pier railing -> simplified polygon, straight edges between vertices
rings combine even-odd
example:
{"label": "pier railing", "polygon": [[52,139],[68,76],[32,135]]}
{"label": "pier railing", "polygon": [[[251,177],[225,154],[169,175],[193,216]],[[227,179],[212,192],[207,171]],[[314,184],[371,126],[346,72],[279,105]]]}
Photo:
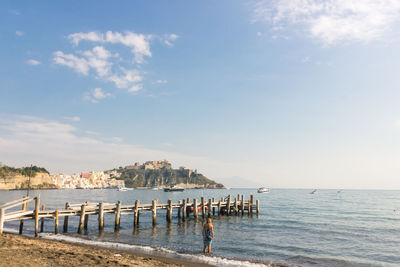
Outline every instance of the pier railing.
{"label": "pier railing", "polygon": [[[172,203],[172,199],[165,204],[159,204],[157,199],[153,200],[151,204],[140,204],[140,200],[136,200],[134,204],[123,205],[121,201],[114,203],[97,203],[87,202],[80,204],[71,204],[67,202],[64,209],[60,210],[46,210],[43,204],[40,210],[40,196],[33,198],[26,197],[5,203],[0,206],[0,235],[3,231],[4,222],[20,220],[19,234],[22,234],[24,220],[33,219],[35,223],[35,236],[38,236],[40,220],[40,231],[43,232],[45,218],[49,218],[54,220],[54,232],[57,234],[59,230],[59,218],[64,216],[63,227],[63,232],[68,232],[68,222],[69,216],[79,216],[78,233],[82,233],[83,229],[87,230],[89,218],[90,215],[97,215],[99,231],[102,231],[104,227],[104,214],[111,213],[115,214],[114,229],[118,232],[120,225],[120,216],[126,214],[133,214],[133,227],[138,226],[139,222],[140,213],[144,211],[152,211],[152,224],[155,226],[157,221],[157,209],[166,209],[166,221],[171,224],[173,210],[177,209],[177,217],[184,221],[192,215],[196,220],[200,215],[204,218],[214,215],[244,215],[246,213],[250,215],[254,213],[259,214],[259,200],[254,201],[254,196],[250,195],[250,200],[245,200],[244,195],[238,195],[234,199],[229,195],[218,200],[211,198],[206,201],[205,197],[201,197],[200,201],[196,198],[192,200],[189,198],[180,200],[178,203]],[[27,210],[27,203],[33,201],[35,205],[33,210]],[[22,205],[22,210],[7,212],[8,209]]]}

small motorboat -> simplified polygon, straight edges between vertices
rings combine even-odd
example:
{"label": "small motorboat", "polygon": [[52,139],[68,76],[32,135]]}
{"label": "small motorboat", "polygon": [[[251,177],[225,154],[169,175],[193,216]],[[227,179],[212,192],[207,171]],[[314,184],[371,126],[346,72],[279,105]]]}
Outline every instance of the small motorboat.
{"label": "small motorboat", "polygon": [[184,188],[180,187],[175,185],[175,186],[168,188],[164,188],[164,192],[180,192],[184,191]]}
{"label": "small motorboat", "polygon": [[134,189],[132,188],[120,187],[119,186],[118,191],[129,191]]}
{"label": "small motorboat", "polygon": [[258,189],[257,192],[260,193],[269,193],[270,191],[270,189],[268,188],[262,187]]}

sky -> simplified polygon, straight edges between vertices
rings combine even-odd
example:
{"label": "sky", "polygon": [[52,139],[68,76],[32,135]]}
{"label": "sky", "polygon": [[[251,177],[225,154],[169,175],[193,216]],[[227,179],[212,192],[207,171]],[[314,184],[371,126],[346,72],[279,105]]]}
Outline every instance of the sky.
{"label": "sky", "polygon": [[5,1],[0,3],[0,163],[18,167],[33,164],[44,167],[53,172],[78,173],[84,171],[99,171],[143,161],[166,159],[175,167],[186,166],[230,187],[317,188],[400,189],[400,2],[396,0],[285,0],[243,1],[236,0],[204,1]]}

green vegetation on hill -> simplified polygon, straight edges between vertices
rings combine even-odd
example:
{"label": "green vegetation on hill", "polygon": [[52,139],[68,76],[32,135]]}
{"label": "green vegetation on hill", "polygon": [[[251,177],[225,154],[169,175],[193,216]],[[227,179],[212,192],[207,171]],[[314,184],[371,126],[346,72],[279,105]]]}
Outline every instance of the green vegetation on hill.
{"label": "green vegetation on hill", "polygon": [[5,179],[8,174],[20,174],[26,176],[30,176],[35,177],[37,173],[45,173],[49,174],[49,173],[45,168],[37,167],[38,166],[26,167],[19,168],[11,167],[6,165],[2,165],[0,162],[0,178],[1,178]]}
{"label": "green vegetation on hill", "polygon": [[210,188],[223,188],[223,184],[218,184],[214,181],[207,178],[203,175],[198,173],[193,172],[189,172],[185,169],[181,169],[163,168],[151,170],[138,169],[126,168],[120,168],[115,170],[121,174],[121,175],[118,179],[124,180],[127,187],[165,187],[172,186],[178,184],[194,184]]}

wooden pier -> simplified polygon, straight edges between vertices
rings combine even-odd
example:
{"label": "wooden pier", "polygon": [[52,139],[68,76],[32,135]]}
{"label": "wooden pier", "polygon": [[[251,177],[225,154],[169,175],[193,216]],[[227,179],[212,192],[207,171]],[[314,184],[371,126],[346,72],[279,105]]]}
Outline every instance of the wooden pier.
{"label": "wooden pier", "polygon": [[[172,203],[171,199],[165,204],[159,204],[157,199],[153,200],[151,204],[140,204],[139,200],[135,200],[135,204],[125,205],[120,201],[116,203],[95,203],[87,202],[80,204],[71,204],[67,202],[64,210],[46,210],[43,204],[40,210],[40,196],[33,198],[26,197],[0,205],[0,235],[3,231],[4,222],[19,220],[20,222],[19,233],[22,234],[23,230],[24,220],[33,219],[35,223],[34,230],[35,236],[38,236],[40,220],[40,231],[43,232],[44,220],[46,218],[54,220],[54,232],[57,234],[59,230],[59,218],[64,216],[63,227],[63,232],[68,232],[68,222],[70,216],[79,216],[78,233],[81,234],[83,230],[87,230],[88,226],[89,216],[97,215],[99,232],[104,229],[104,215],[108,213],[115,214],[114,229],[117,233],[120,227],[120,215],[133,214],[133,228],[137,227],[139,224],[140,213],[146,211],[152,211],[152,220],[153,226],[156,226],[157,220],[157,210],[162,209],[166,209],[166,221],[171,224],[173,210],[176,209],[178,218],[185,221],[192,215],[196,220],[200,215],[204,218],[214,216],[217,211],[217,216],[228,215],[244,215],[245,211],[250,215],[254,212],[259,215],[259,200],[254,201],[253,195],[251,195],[249,200],[245,200],[244,195],[238,195],[234,199],[230,195],[217,201],[213,198],[207,200],[202,196],[199,203],[197,198],[192,200],[189,198],[180,200],[178,203]],[[34,210],[27,210],[27,204],[34,200]],[[7,210],[21,205],[22,210],[7,212]]]}

